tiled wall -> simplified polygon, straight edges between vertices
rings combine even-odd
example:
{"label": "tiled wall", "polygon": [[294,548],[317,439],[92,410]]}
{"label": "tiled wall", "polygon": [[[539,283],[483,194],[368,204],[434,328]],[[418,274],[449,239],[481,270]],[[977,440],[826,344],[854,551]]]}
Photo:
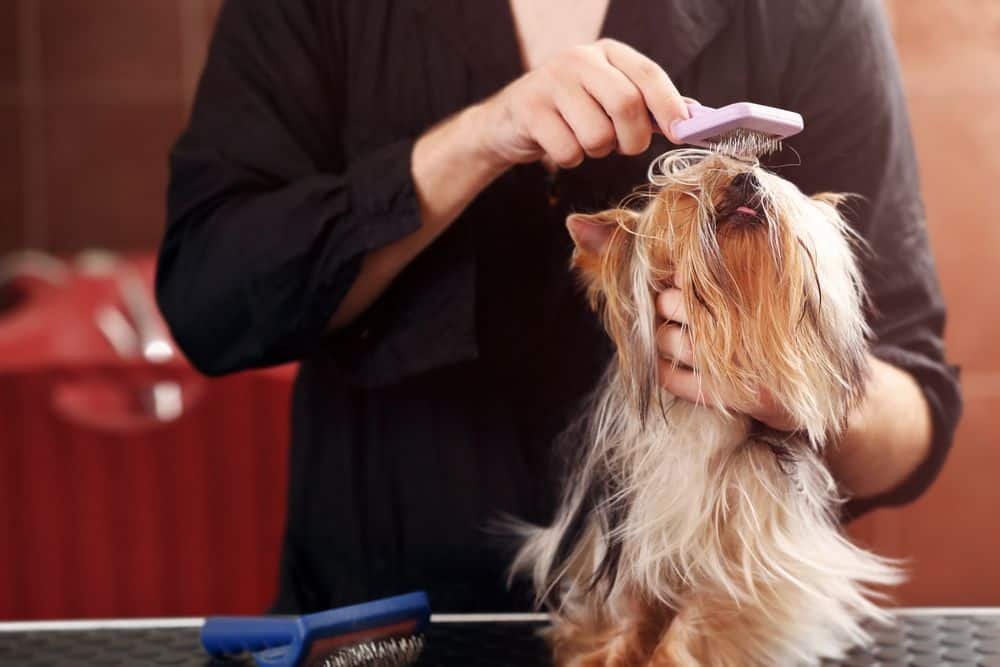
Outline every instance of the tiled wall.
{"label": "tiled wall", "polygon": [[182,127],[220,0],[1,0],[0,13],[0,253],[20,245],[67,251],[98,244],[118,249],[154,248],[162,230],[167,148]]}
{"label": "tiled wall", "polygon": [[[162,227],[166,148],[182,126],[219,0],[0,0],[0,251],[23,245],[66,250],[99,243],[117,248],[152,248]],[[952,356],[964,366],[967,408],[954,453],[942,478],[926,498],[904,511],[883,511],[858,523],[853,531],[888,552],[912,557],[913,581],[902,590],[903,603],[1000,603],[1000,570],[994,566],[1000,547],[1000,444],[996,435],[1000,422],[1000,301],[996,285],[1000,270],[1000,207],[996,197],[1000,173],[1000,3],[995,0],[890,0],[925,186],[930,232],[951,314],[948,340]]]}
{"label": "tiled wall", "polygon": [[995,567],[1000,553],[1000,272],[1000,150],[1000,3],[993,0],[894,0],[889,3],[902,64],[923,180],[930,234],[949,311],[947,339],[950,356],[962,366],[966,408],[951,457],[940,480],[923,499],[902,511],[882,511],[853,529],[887,552],[911,558],[911,582],[904,587],[901,600],[909,603],[1000,604],[1000,568]]}

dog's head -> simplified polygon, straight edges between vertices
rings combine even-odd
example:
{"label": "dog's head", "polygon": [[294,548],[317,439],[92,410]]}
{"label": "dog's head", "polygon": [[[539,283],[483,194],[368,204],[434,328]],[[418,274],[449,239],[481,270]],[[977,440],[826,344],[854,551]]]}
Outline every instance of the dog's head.
{"label": "dog's head", "polygon": [[715,407],[724,410],[753,403],[759,390],[767,390],[814,444],[841,428],[849,408],[859,399],[867,369],[865,358],[867,330],[863,314],[863,286],[853,252],[856,238],[837,210],[844,197],[825,193],[808,198],[796,186],[758,166],[699,150],[677,150],[661,156],[651,171],[652,189],[642,209],[618,208],[591,215],[572,215],[566,223],[577,246],[573,262],[617,349],[618,377],[635,408],[644,418],[658,393],[656,329],[664,323],[655,315],[654,294],[672,284],[683,291],[694,355],[694,367],[711,386]]}

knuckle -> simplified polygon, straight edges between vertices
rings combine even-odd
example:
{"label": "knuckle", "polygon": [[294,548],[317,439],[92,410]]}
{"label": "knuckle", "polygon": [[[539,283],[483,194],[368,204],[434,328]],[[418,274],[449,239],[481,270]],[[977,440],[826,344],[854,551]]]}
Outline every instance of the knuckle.
{"label": "knuckle", "polygon": [[589,45],[577,45],[566,50],[562,59],[565,62],[577,66],[590,62],[594,58],[595,54],[593,48]]}
{"label": "knuckle", "polygon": [[673,305],[674,301],[672,292],[668,289],[659,293],[657,297],[657,306],[660,315],[668,319],[675,309]]}
{"label": "knuckle", "polygon": [[658,348],[662,349],[666,341],[668,325],[661,325],[656,332],[655,338],[655,342]]}
{"label": "knuckle", "polygon": [[614,116],[631,120],[641,116],[645,108],[643,98],[640,92],[634,88],[629,88],[616,97],[609,110]]}
{"label": "knuckle", "polygon": [[629,156],[638,155],[644,153],[650,146],[652,138],[651,129],[645,131],[639,136],[634,137],[627,142],[622,142],[619,148],[622,153]]}
{"label": "knuckle", "polygon": [[661,360],[666,361],[670,361],[672,358],[671,350],[669,341],[665,335],[660,335],[657,340],[657,351]]}
{"label": "knuckle", "polygon": [[618,148],[623,155],[630,156],[642,155],[648,149],[651,143],[651,135],[647,134],[644,139],[631,142],[625,143]]}
{"label": "knuckle", "polygon": [[609,127],[589,132],[586,136],[581,138],[581,143],[584,149],[589,152],[597,152],[613,148],[615,141],[615,134],[612,128]]}
{"label": "knuckle", "polygon": [[675,357],[679,357],[684,350],[685,344],[685,335],[682,331],[680,326],[670,326],[670,332],[668,338],[668,343]]}
{"label": "knuckle", "polygon": [[521,115],[532,120],[536,120],[552,106],[549,96],[542,90],[533,88],[524,92],[519,106]]}
{"label": "knuckle", "polygon": [[676,391],[675,382],[676,374],[674,369],[669,361],[661,361],[658,371],[658,377],[660,385],[665,389],[672,392]]}
{"label": "knuckle", "polygon": [[581,147],[565,147],[557,150],[552,157],[555,162],[561,167],[566,168],[571,168],[577,166],[583,161],[584,155]]}
{"label": "knuckle", "polygon": [[669,351],[673,349],[676,338],[677,326],[672,324],[668,324],[661,327],[657,336],[657,343],[662,351]]}
{"label": "knuckle", "polygon": [[663,72],[659,65],[647,58],[644,58],[637,63],[636,64],[636,71],[638,76],[648,80],[653,80],[663,76]]}

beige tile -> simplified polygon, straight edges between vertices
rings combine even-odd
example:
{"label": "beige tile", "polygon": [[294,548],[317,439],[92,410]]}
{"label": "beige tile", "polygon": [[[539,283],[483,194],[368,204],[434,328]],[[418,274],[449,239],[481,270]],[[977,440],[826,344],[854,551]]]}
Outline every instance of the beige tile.
{"label": "beige tile", "polygon": [[1000,3],[995,0],[889,0],[888,4],[905,79],[910,89],[917,92],[949,95],[958,92],[978,91],[983,89],[1000,90]]}
{"label": "beige tile", "polygon": [[183,33],[183,69],[185,102],[189,104],[193,101],[194,93],[204,67],[220,3],[213,0],[180,0],[178,5],[181,11],[181,22]]}
{"label": "beige tile", "polygon": [[[1000,371],[1000,354],[995,342],[1000,339],[1000,304],[995,285],[1000,247],[1000,206],[995,199],[1000,175],[1000,156],[994,145],[1000,131],[1000,95],[962,95],[951,99],[936,96],[910,95],[910,107],[928,214],[928,226],[943,288],[950,310],[948,341],[953,356],[971,369]],[[966,113],[967,109],[977,109],[977,113]]]}
{"label": "beige tile", "polygon": [[208,32],[211,33],[214,29],[215,24],[220,10],[224,0],[202,0],[203,4],[203,16]]}
{"label": "beige tile", "polygon": [[20,113],[16,107],[0,107],[0,144],[3,148],[0,152],[0,255],[21,246],[24,238],[23,230],[22,161],[22,153],[19,129],[20,123]]}
{"label": "beige tile", "polygon": [[19,54],[18,25],[18,3],[13,0],[3,0],[0,4],[0,86],[9,86],[15,83],[19,77]]}
{"label": "beige tile", "polygon": [[900,590],[900,603],[915,605],[1000,605],[1000,570],[996,566],[996,554],[1000,553],[1000,533],[997,529],[997,512],[1000,507],[1000,486],[995,482],[1000,466],[1000,440],[997,436],[997,417],[1000,412],[1000,395],[968,399],[965,415],[958,432],[952,453],[941,476],[925,496],[908,508],[879,512],[874,520],[880,529],[871,539],[882,551],[910,559],[910,580]]}
{"label": "beige tile", "polygon": [[181,69],[179,12],[174,0],[45,0],[40,3],[44,79],[51,86],[75,89],[97,82],[112,83],[122,87],[159,86],[176,82],[179,92]]}
{"label": "beige tile", "polygon": [[163,229],[168,151],[183,124],[183,109],[180,103],[169,104],[56,106],[48,109],[45,116],[47,130],[45,160],[49,228],[53,250],[73,250],[94,245],[120,249],[150,249],[155,247]]}

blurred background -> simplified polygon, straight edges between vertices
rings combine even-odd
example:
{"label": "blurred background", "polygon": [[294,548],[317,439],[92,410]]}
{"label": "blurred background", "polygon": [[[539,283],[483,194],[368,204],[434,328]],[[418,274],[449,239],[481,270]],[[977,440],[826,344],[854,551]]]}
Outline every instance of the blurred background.
{"label": "blurred background", "polygon": [[[294,369],[286,367],[215,380],[200,379],[173,349],[149,298],[154,252],[162,231],[167,150],[185,122],[220,0],[0,0],[0,257],[0,389],[0,619],[189,615],[260,612],[273,596],[284,508],[287,401]],[[912,577],[897,595],[906,605],[1000,605],[1000,521],[1000,446],[995,431],[1000,424],[1000,309],[993,282],[1000,245],[1000,208],[988,199],[1000,178],[1000,156],[993,145],[1000,136],[1000,1],[894,0],[886,2],[896,36],[922,171],[931,239],[950,312],[947,339],[952,360],[962,365],[966,410],[946,471],[928,494],[909,508],[874,513],[849,526],[853,535],[884,554],[908,558]],[[26,248],[55,254],[59,260],[28,253]]]}

